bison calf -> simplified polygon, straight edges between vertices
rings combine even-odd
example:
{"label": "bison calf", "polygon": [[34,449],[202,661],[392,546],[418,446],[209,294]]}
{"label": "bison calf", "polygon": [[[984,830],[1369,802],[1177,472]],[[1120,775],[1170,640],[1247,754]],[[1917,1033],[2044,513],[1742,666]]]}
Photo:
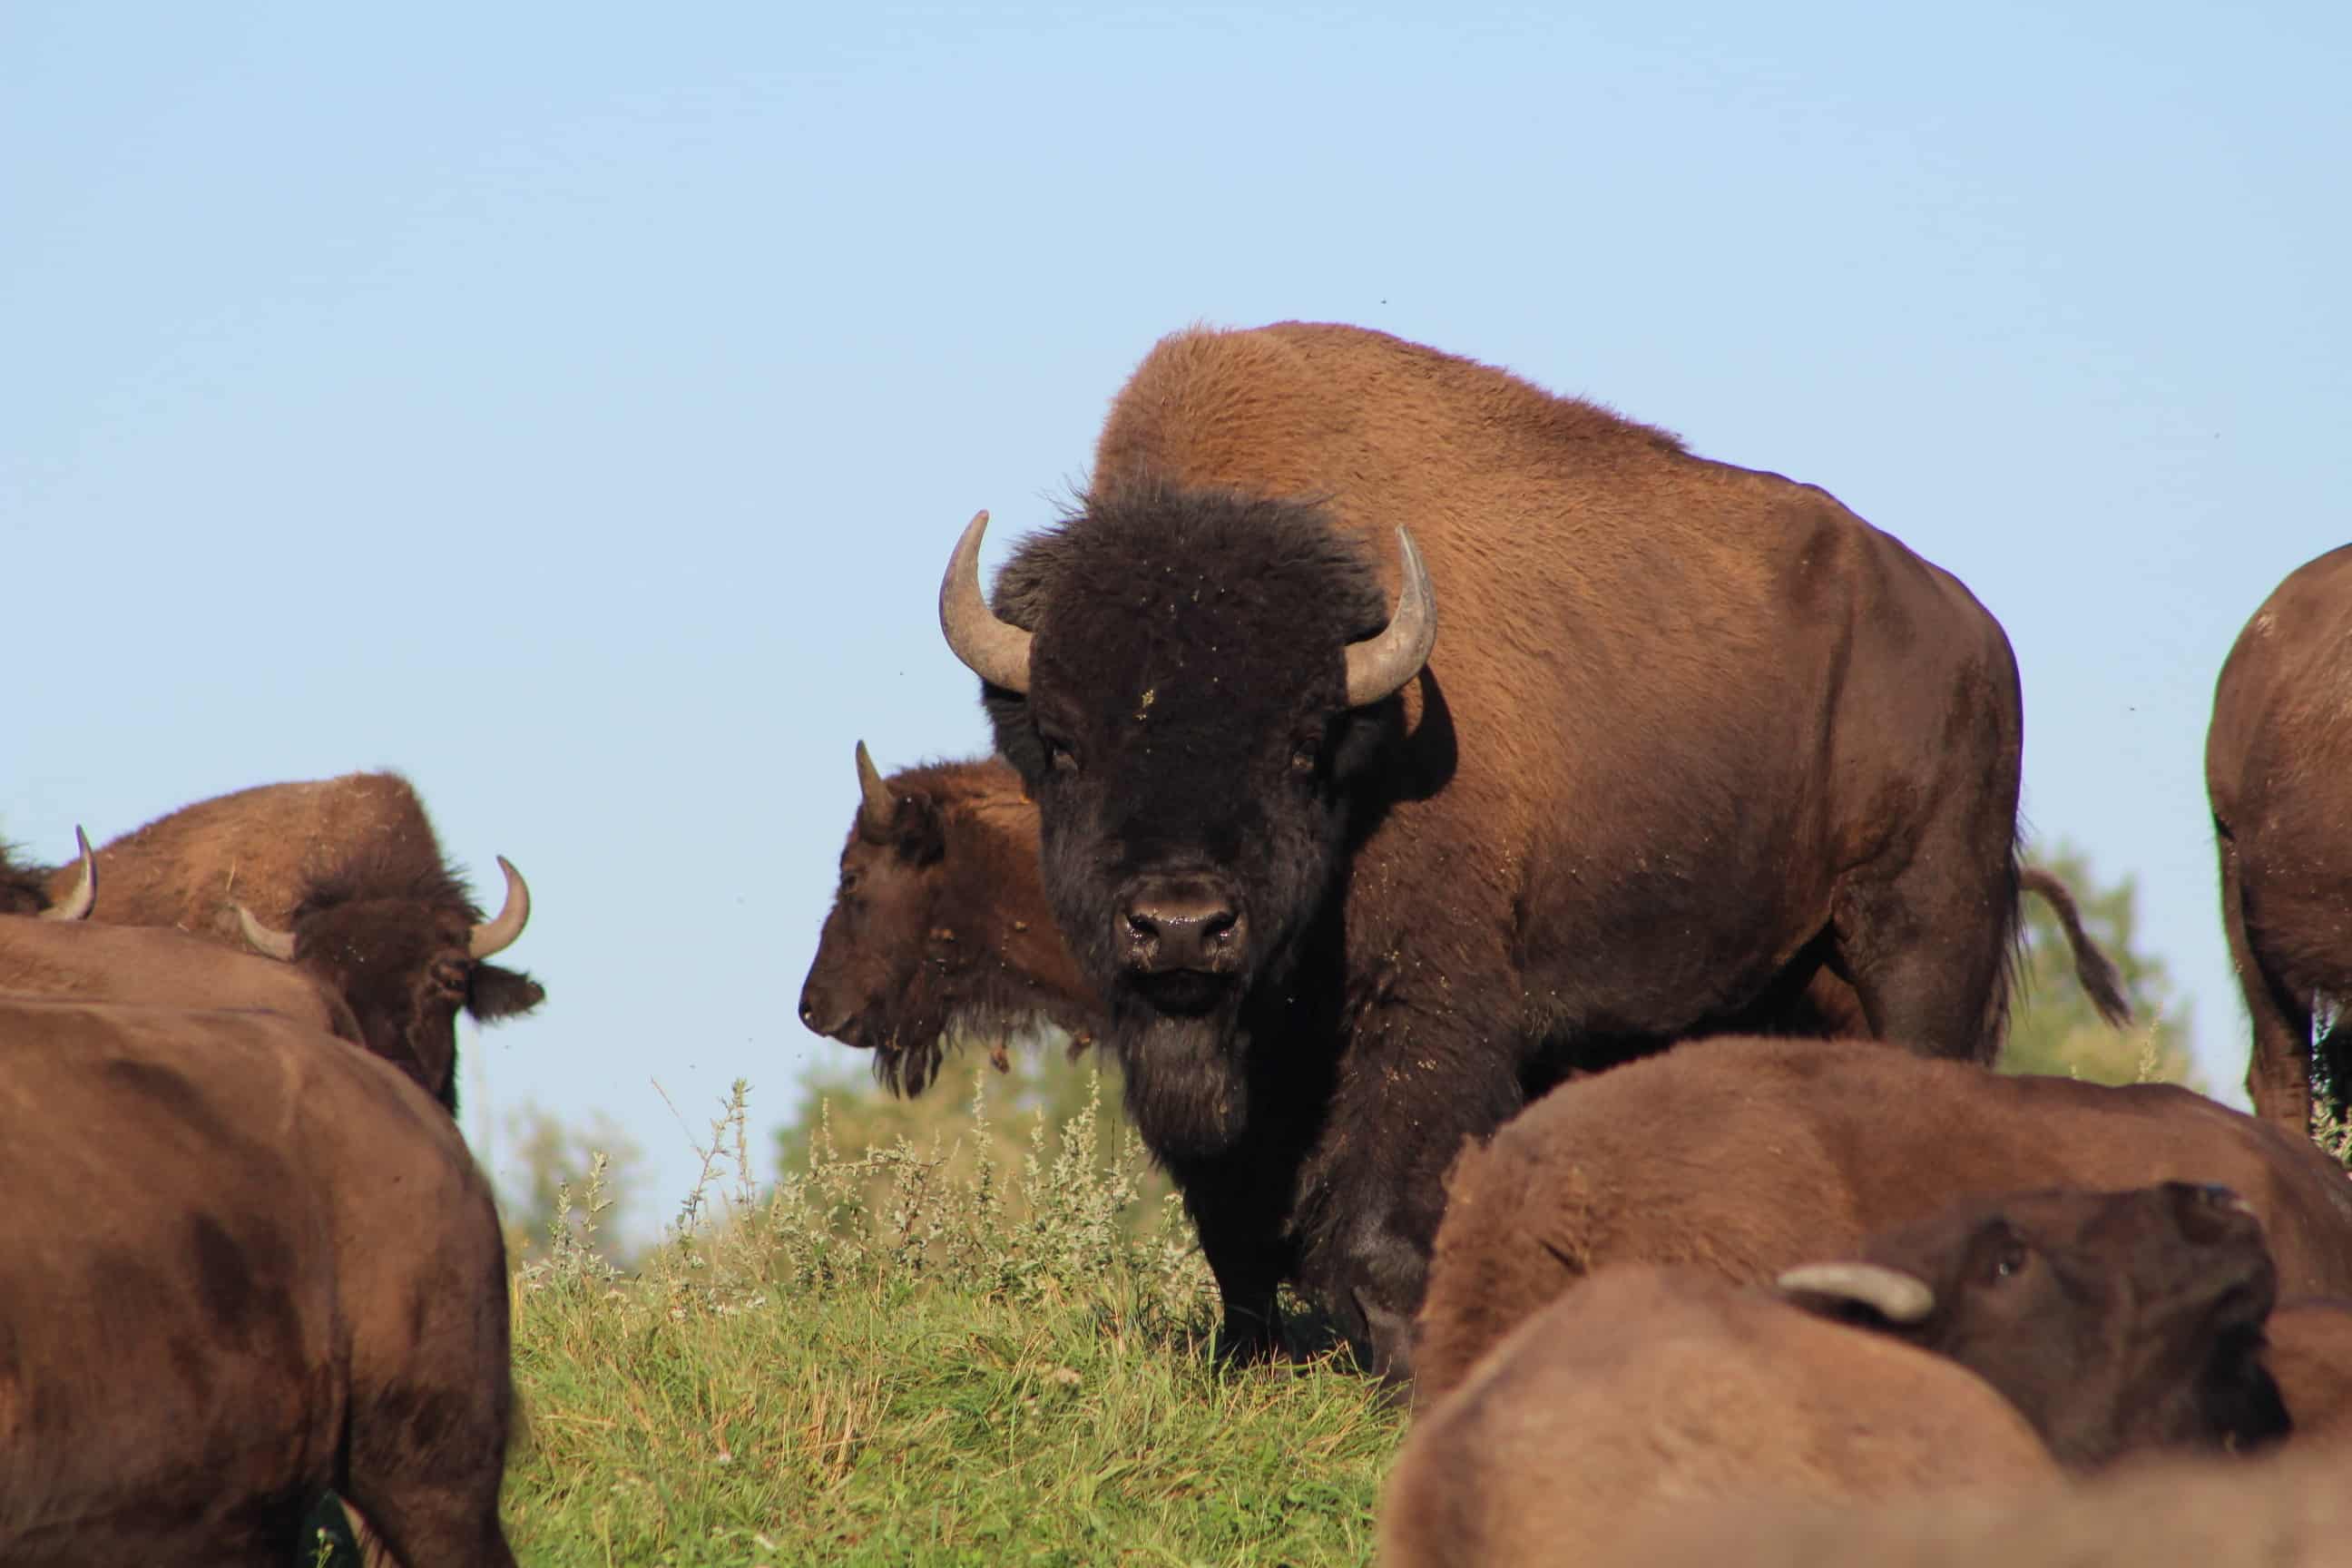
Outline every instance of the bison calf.
{"label": "bison calf", "polygon": [[1954,1362],[1695,1269],[1611,1268],[1519,1326],[1462,1384],[1417,1420],[1386,1488],[1381,1522],[1382,1568],[1461,1568],[1613,1561],[1612,1543],[1654,1509],[1699,1498],[1778,1496],[1811,1500],[1892,1498],[1924,1492],[2053,1483],[2060,1472],[2030,1425],[1991,1385]]}
{"label": "bison calf", "polygon": [[1611,1262],[1696,1263],[1738,1281],[1761,1282],[1810,1257],[1853,1252],[1866,1237],[1926,1217],[1958,1199],[2028,1187],[2126,1188],[2168,1180],[2224,1184],[2242,1195],[2263,1224],[2285,1296],[2352,1292],[2352,1182],[2312,1145],[2188,1090],[2159,1084],[2116,1088],[2045,1077],[1997,1075],[1969,1064],[1927,1060],[1866,1042],[1720,1039],[1693,1045],[1563,1086],[1505,1125],[1486,1147],[1466,1149],[1451,1174],[1417,1345],[1417,1398],[1441,1394],[1514,1326],[1589,1273]]}
{"label": "bison calf", "polygon": [[0,1143],[0,1559],[13,1564],[289,1562],[304,1511],[330,1486],[353,1500],[399,1562],[501,1568],[512,1563],[497,1510],[512,1404],[504,1246],[489,1189],[447,1116],[393,1068],[268,1014],[110,1006],[0,997],[0,1097],[9,1121]]}

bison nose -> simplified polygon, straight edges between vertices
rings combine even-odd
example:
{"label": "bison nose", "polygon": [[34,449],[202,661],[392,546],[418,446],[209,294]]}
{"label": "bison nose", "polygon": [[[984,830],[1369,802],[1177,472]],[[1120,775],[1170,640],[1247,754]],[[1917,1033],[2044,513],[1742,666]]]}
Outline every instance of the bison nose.
{"label": "bison nose", "polygon": [[813,984],[805,985],[800,998],[799,1016],[806,1027],[822,1036],[841,1039],[845,1043],[857,1044],[844,1033],[851,1020],[845,1012]]}
{"label": "bison nose", "polygon": [[1214,889],[1190,882],[1147,886],[1127,902],[1115,918],[1115,935],[1129,968],[1149,973],[1181,970],[1227,973],[1238,967],[1245,933],[1245,921],[1233,900]]}

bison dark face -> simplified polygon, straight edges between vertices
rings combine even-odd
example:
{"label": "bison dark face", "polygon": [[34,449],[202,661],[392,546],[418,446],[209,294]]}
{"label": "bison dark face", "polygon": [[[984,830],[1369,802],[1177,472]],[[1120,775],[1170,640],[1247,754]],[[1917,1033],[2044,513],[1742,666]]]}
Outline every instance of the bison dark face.
{"label": "bison dark face", "polygon": [[935,1076],[942,1056],[941,1035],[949,1024],[921,966],[942,880],[940,873],[946,840],[938,805],[919,791],[894,795],[880,777],[861,741],[856,751],[861,792],[860,810],[841,856],[836,896],[801,994],[799,1015],[808,1028],[856,1047],[875,1050],[877,1076],[895,1091],[919,1093]]}
{"label": "bison dark face", "polygon": [[1330,895],[1360,781],[1395,721],[1391,695],[1421,671],[1435,633],[1431,587],[1410,538],[1400,530],[1404,584],[1393,616],[1386,616],[1373,563],[1319,508],[1224,494],[1137,490],[1091,497],[1085,514],[1025,545],[1000,579],[1001,620],[981,598],[976,559],[987,514],[975,517],[956,550],[941,590],[941,626],[957,655],[984,680],[999,752],[1019,771],[1039,807],[1045,887],[1078,964],[1109,1003],[1111,1036],[1133,1074],[1153,1059],[1230,1060],[1244,1000],[1283,983],[1309,924]]}
{"label": "bison dark face", "polygon": [[[2123,1193],[2043,1192],[1958,1205],[1933,1218],[1874,1238],[1862,1249],[1870,1268],[1895,1283],[1850,1292],[1867,1310],[1866,1321],[1969,1367],[2004,1394],[2036,1426],[2062,1463],[2095,1467],[2134,1448],[2176,1445],[2245,1448],[2284,1436],[2289,1425],[2277,1388],[2259,1359],[2277,1279],[2259,1221],[2228,1189],[2174,1182]],[[1784,1290],[1840,1295],[1840,1265],[1782,1275]]]}
{"label": "bison dark face", "polygon": [[398,1067],[455,1113],[456,1012],[461,1007],[480,1022],[527,1014],[545,998],[543,988],[527,974],[482,962],[517,941],[530,917],[530,893],[519,872],[501,857],[508,897],[498,917],[483,924],[456,878],[445,876],[396,896],[362,884],[321,886],[295,910],[290,932],[271,931],[237,907],[247,938],[260,952],[300,965],[346,1000],[372,1052]]}

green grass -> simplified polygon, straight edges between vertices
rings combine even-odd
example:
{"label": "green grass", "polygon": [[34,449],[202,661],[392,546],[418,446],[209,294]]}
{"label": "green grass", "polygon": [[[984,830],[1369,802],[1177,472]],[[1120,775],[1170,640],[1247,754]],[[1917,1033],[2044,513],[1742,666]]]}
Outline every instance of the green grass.
{"label": "green grass", "polygon": [[[1205,1353],[1215,1297],[1181,1214],[1146,1194],[1132,1138],[1104,1156],[1091,1105],[1051,1137],[1040,1120],[1020,1158],[974,1161],[948,1143],[840,1152],[821,1131],[805,1168],[764,1194],[751,1191],[740,1086],[672,1239],[631,1277],[617,1276],[562,1221],[551,1257],[518,1275],[514,1294],[515,1373],[529,1426],[509,1466],[508,1529],[524,1563],[551,1564],[1055,1563],[1369,1563],[1379,1489],[1403,1423],[1339,1352],[1266,1368],[1223,1371]],[[716,1169],[735,1165],[727,1200],[709,1201]],[[992,1131],[980,1116],[966,1142],[988,1148]]]}

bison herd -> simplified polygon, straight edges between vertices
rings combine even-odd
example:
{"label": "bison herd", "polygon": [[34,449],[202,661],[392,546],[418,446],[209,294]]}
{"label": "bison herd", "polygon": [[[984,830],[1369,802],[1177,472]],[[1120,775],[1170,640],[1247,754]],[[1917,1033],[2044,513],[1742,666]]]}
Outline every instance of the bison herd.
{"label": "bison herd", "polygon": [[304,1519],[331,1489],[362,1516],[378,1548],[404,1564],[509,1565],[498,1505],[512,1412],[505,1242],[490,1189],[455,1126],[456,1012],[489,1021],[530,1011],[543,993],[529,976],[487,962],[521,936],[530,906],[522,877],[506,863],[503,907],[488,919],[446,862],[411,785],[388,773],[247,789],[181,809],[53,870],[0,861],[0,1088],[13,1116],[0,1155],[0,1189],[17,1215],[0,1269],[0,1426],[9,1447],[0,1488],[0,1560],[14,1564],[290,1563]]}
{"label": "bison herd", "polygon": [[[2339,1481],[2352,1446],[2352,1181],[2308,1137],[2315,1099],[2341,1113],[2352,1081],[2352,547],[2296,570],[2251,620],[2221,674],[2206,757],[2228,934],[2254,1023],[2250,1118],[2179,1089],[1997,1076],[2026,894],[2058,912],[2084,987],[2110,1020],[2127,1004],[2059,880],[2019,859],[2021,693],[2005,632],[1961,583],[1812,487],[1696,457],[1672,436],[1461,358],[1349,326],[1291,324],[1164,339],[1114,398],[1080,503],[981,583],[982,512],[954,544],[939,593],[941,631],[978,681],[995,754],[884,773],[856,747],[857,805],[800,1017],[871,1053],[886,1085],[920,1093],[954,1044],[1049,1024],[1116,1061],[1129,1116],[1181,1192],[1222,1297],[1221,1355],[1285,1354],[1277,1289],[1296,1289],[1414,1412],[1381,1521],[1390,1563],[2078,1562],[2083,1541],[2312,1563],[2351,1526]],[[279,1563],[331,1489],[403,1563],[506,1564],[497,1499],[513,1413],[504,1250],[491,1194],[456,1131],[456,1013],[489,1022],[535,1008],[541,987],[491,961],[523,933],[530,897],[510,864],[498,912],[479,908],[400,777],[261,786],[188,806],[54,868],[0,862],[0,1085],[18,1114],[0,1166],[17,1212],[76,1216],[13,1233],[0,1316],[0,1561]],[[2226,1539],[2179,1512],[2200,1499],[2238,1515]]]}
{"label": "bison herd", "polygon": [[[2352,1085],[2352,1026],[2332,1026],[2352,975],[2352,547],[2301,567],[2253,616],[2221,676],[2207,756],[2227,928],[2255,1025],[2248,1118],[2183,1089],[1997,1076],[2025,893],[2057,910],[2086,990],[2112,1022],[2127,1005],[2059,881],[2018,858],[2021,692],[2006,634],[1962,584],[1812,487],[1697,458],[1669,435],[1474,363],[1372,331],[1298,322],[1163,339],[1114,398],[1078,504],[981,582],[982,512],[950,552],[939,596],[943,636],[978,679],[994,755],[882,774],[857,747],[858,805],[800,1015],[812,1029],[869,1050],[886,1085],[920,1092],[952,1043],[1046,1022],[1116,1059],[1129,1118],[1181,1194],[1223,1298],[1222,1354],[1282,1354],[1276,1287],[1294,1286],[1416,1410],[1383,1513],[1393,1563],[1689,1561],[1749,1526],[1812,1543],[1789,1562],[1893,1561],[1897,1536],[1961,1514],[1900,1511],[1928,1492],[1985,1498],[1985,1541],[2028,1516],[2054,1537],[2095,1535],[2080,1510],[2137,1506],[2129,1478],[2084,1485],[2052,1514],[2036,1488],[2147,1455],[2269,1454],[2242,1489],[2282,1521],[2269,1546],[2318,1552],[2317,1456],[2352,1423],[2352,1180],[2309,1139],[2315,1099],[2340,1115]],[[1889,1505],[1842,1542],[1811,1507],[1868,1499]]]}

